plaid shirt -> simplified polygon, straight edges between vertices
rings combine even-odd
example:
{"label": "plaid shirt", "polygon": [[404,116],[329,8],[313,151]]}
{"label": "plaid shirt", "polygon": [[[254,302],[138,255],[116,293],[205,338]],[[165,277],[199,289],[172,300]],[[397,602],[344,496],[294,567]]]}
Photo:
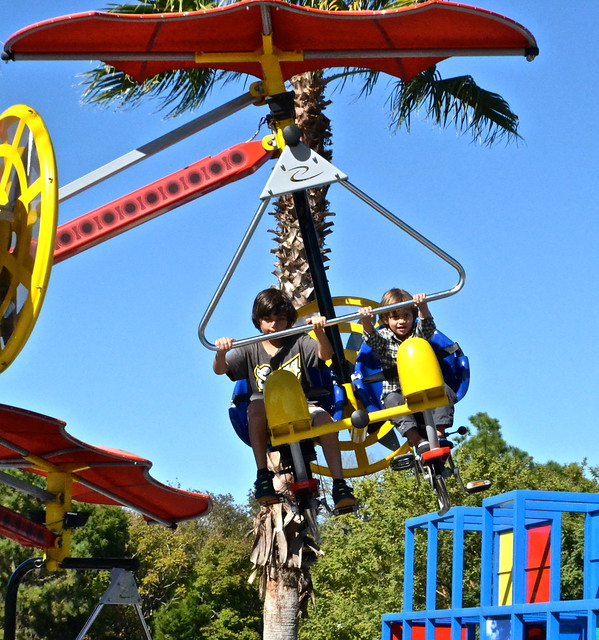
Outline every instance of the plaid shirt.
{"label": "plaid shirt", "polygon": [[[382,383],[382,388],[381,399],[384,399],[387,394],[393,391],[397,391],[401,392],[400,382],[398,377],[396,360],[399,347],[402,342],[387,326],[383,326],[380,330],[374,330],[371,334],[363,333],[363,341],[377,353],[384,372],[394,372],[389,377],[384,379]],[[426,318],[419,318],[414,327],[409,337],[419,337],[429,340],[435,332],[436,326],[432,317]]]}

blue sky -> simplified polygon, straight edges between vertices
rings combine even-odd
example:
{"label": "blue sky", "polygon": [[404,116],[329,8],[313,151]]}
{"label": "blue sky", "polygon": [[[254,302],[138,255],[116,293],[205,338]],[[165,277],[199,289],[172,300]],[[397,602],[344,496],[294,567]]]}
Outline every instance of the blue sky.
{"label": "blue sky", "polygon": [[[349,175],[349,180],[459,261],[466,269],[466,284],[460,294],[431,304],[439,328],[459,342],[471,360],[471,389],[455,411],[458,424],[481,410],[500,420],[506,441],[529,452],[538,461],[599,463],[594,415],[599,375],[594,331],[598,323],[597,291],[599,215],[595,44],[599,25],[599,9],[595,0],[577,2],[488,0],[478,6],[507,16],[527,27],[537,38],[541,55],[531,64],[520,58],[464,58],[445,61],[438,68],[447,77],[471,73],[479,84],[504,96],[520,118],[521,143],[486,148],[415,116],[411,133],[387,130],[385,79],[370,98],[359,100],[357,86],[330,95],[335,165]],[[259,197],[273,164],[269,163],[254,175],[175,210],[55,266],[41,316],[23,352],[0,378],[1,402],[63,419],[72,435],[91,444],[117,447],[151,459],[154,478],[186,488],[231,495],[243,503],[255,475],[251,452],[235,435],[226,417],[232,384],[211,372],[212,353],[198,343],[197,326],[259,204]],[[200,112],[164,122],[155,103],[117,112],[82,105],[76,75],[96,63],[19,62],[0,65],[0,111],[19,102],[35,107],[44,119],[53,139],[61,186],[246,91],[244,84],[229,86],[213,94]],[[327,246],[331,247],[329,277],[332,294],[375,298],[391,286],[432,293],[454,286],[456,273],[338,186],[329,193],[336,224]],[[249,108],[61,205],[58,223],[63,223],[146,184],[253,136],[265,108]],[[255,335],[248,314],[255,292],[274,283],[270,216],[261,224],[207,331],[208,339]],[[19,29],[47,18],[104,7],[89,1],[63,0],[58,3],[25,0],[0,7],[0,41]]]}

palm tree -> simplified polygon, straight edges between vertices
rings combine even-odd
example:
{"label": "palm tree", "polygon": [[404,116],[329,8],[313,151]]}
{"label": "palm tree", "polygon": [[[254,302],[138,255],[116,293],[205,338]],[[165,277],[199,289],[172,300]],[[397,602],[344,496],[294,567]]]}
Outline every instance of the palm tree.
{"label": "palm tree", "polygon": [[[256,542],[252,559],[261,576],[261,591],[264,597],[264,639],[291,640],[297,638],[298,616],[311,597],[310,565],[318,558],[319,550],[313,540],[307,539],[292,512],[284,504],[261,509],[256,521]],[[460,132],[467,132],[477,141],[490,145],[503,138],[510,142],[518,138],[518,119],[504,99],[477,86],[471,76],[443,79],[434,65],[408,82],[397,80],[392,87],[388,99],[391,127],[410,129],[412,113],[421,108],[434,122],[443,126],[453,125]],[[162,73],[138,85],[132,78],[108,65],[103,65],[83,74],[84,101],[103,105],[132,106],[152,98],[158,98],[167,116],[175,116],[198,108],[214,88],[235,78],[235,74],[211,69],[184,69]],[[327,70],[311,72],[293,78],[291,82],[295,97],[295,113],[304,143],[327,160],[331,159],[331,129],[325,110],[327,105],[326,90],[331,83],[343,84],[351,80],[361,82],[361,94],[370,94],[379,77],[379,73],[362,69],[345,69],[334,73]],[[277,222],[275,229],[275,274],[282,289],[290,295],[298,308],[314,298],[314,287],[292,198],[284,195],[277,202],[273,213]],[[140,0],[137,4],[115,5],[109,10],[121,13],[160,13],[190,11],[216,7],[226,3],[197,0]],[[323,262],[327,261],[326,236],[331,232],[332,222],[325,187],[308,192],[308,197]],[[343,0],[315,2],[308,0],[294,3],[332,10],[392,9],[415,4],[418,0],[370,0],[348,6]]]}

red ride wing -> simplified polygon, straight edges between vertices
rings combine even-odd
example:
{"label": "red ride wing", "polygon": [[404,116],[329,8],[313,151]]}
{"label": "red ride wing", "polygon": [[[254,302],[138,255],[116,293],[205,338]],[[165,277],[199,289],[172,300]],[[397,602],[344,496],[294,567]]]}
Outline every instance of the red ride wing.
{"label": "red ride wing", "polygon": [[[281,0],[245,0],[222,7],[201,11],[165,14],[121,14],[92,11],[56,18],[35,24],[17,32],[5,42],[5,56],[11,59],[99,59],[130,75],[140,82],[168,70],[199,67],[241,72],[263,79],[263,73],[256,53],[262,50],[262,35],[272,33],[275,52],[301,52],[300,60],[287,60],[279,56],[284,81],[302,72],[333,67],[361,67],[384,72],[408,81],[424,69],[452,55],[537,55],[536,43],[532,34],[519,24],[498,14],[461,4],[434,0],[406,8],[382,11],[325,11],[291,5]],[[245,60],[202,61],[201,54],[245,53]]]}
{"label": "red ride wing", "polygon": [[0,468],[18,468],[35,473],[43,473],[35,463],[35,457],[72,473],[74,481],[73,498],[79,501],[97,504],[110,504],[126,506],[142,514],[147,518],[172,527],[179,521],[196,518],[209,512],[212,505],[210,497],[203,494],[185,491],[164,485],[152,478],[149,473],[152,463],[145,459],[117,449],[89,445],[78,440],[66,432],[64,422],[39,414],[6,405],[0,405]]}

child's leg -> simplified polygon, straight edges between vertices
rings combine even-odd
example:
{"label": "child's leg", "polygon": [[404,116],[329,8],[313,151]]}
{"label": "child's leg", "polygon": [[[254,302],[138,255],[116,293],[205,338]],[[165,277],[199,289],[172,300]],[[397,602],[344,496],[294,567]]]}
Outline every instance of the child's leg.
{"label": "child's leg", "polygon": [[[355,507],[356,501],[351,488],[346,482],[343,476],[343,472],[341,454],[338,441],[338,433],[336,432],[319,436],[319,440],[333,480],[332,496],[335,509],[349,509]],[[312,416],[312,425],[317,426],[333,421],[331,416],[323,410],[316,407],[310,407],[310,412]]]}
{"label": "child's leg", "polygon": [[[333,479],[342,479],[343,475],[341,455],[338,442],[338,432],[323,435],[318,438],[322,447],[324,455],[331,473]],[[317,426],[332,422],[332,418],[326,411],[322,410],[313,411],[311,408],[312,418],[312,425]]]}
{"label": "child's leg", "polygon": [[412,446],[416,447],[423,442],[427,441],[422,437],[420,433],[416,427],[411,427],[406,431],[402,435],[407,438]]}
{"label": "child's leg", "polygon": [[[413,447],[416,447],[425,440],[419,432],[417,428],[416,418],[411,414],[404,416],[400,416],[392,420],[393,423],[400,434],[408,440]],[[383,403],[385,408],[400,406],[405,403],[405,398],[400,392],[391,392],[384,397]]]}
{"label": "child's leg", "polygon": [[261,505],[270,505],[278,502],[279,498],[275,491],[272,480],[274,475],[267,467],[267,425],[264,401],[261,399],[257,399],[251,401],[248,407],[248,432],[257,468],[257,478],[254,484],[254,497]]}
{"label": "child's leg", "polygon": [[454,404],[456,396],[452,389],[446,385],[445,391],[451,403],[445,406],[433,409],[433,417],[437,430],[439,436],[444,438],[447,430],[453,426],[454,416]]}
{"label": "child's leg", "polygon": [[258,470],[267,469],[267,428],[266,415],[264,401],[261,399],[251,400],[247,411],[248,423],[248,429],[249,437],[257,468]]}

